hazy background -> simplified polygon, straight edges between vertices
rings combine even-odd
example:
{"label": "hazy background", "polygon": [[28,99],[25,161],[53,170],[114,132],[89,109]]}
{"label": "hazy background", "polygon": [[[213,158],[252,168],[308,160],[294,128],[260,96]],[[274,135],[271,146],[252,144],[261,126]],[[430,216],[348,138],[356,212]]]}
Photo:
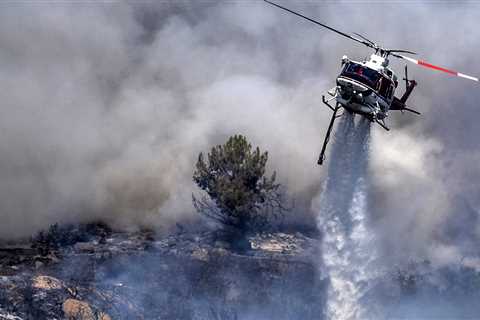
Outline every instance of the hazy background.
{"label": "hazy background", "polygon": [[[116,3],[1,2],[0,10],[0,238],[27,236],[55,222],[74,222],[100,218],[122,228],[149,225],[163,232],[176,222],[196,218],[191,202],[191,192],[197,192],[191,180],[194,163],[199,152],[224,141],[232,134],[241,133],[270,154],[269,169],[275,169],[296,205],[294,214],[305,223],[314,223],[310,202],[320,191],[326,167],[317,167],[316,162],[330,114],[321,102],[321,93],[333,86],[343,53],[356,60],[370,55],[369,50],[260,1],[175,1]],[[441,265],[461,261],[478,266],[480,191],[477,183],[480,177],[479,114],[480,84],[411,65],[408,73],[420,83],[409,104],[423,113],[422,117],[392,112],[389,120],[392,130],[387,133],[377,126],[373,130],[371,173],[373,184],[371,217],[384,249],[393,262],[408,257],[426,257]],[[474,2],[410,2],[406,3],[278,1],[285,5],[347,32],[358,32],[388,47],[417,51],[421,59],[475,76],[480,75],[477,50],[480,46],[478,27],[480,5]],[[401,79],[403,70],[402,61],[391,61]]]}

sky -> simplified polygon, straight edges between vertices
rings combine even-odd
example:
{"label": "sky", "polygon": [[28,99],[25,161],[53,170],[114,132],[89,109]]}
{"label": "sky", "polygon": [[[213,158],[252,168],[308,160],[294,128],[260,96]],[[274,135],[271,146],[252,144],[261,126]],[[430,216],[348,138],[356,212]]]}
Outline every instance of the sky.
{"label": "sky", "polygon": [[[321,95],[335,84],[343,54],[358,61],[370,55],[369,49],[260,1],[235,1],[85,2],[1,2],[0,7],[0,181],[0,238],[14,238],[28,236],[56,222],[82,222],[101,219],[119,227],[149,226],[165,232],[177,222],[199,219],[191,203],[191,193],[199,193],[191,179],[197,154],[225,141],[232,134],[245,134],[252,144],[269,151],[269,171],[276,170],[278,178],[296,204],[292,218],[313,224],[315,215],[310,203],[321,191],[327,169],[315,165],[331,113],[321,104]],[[464,259],[475,266],[479,261],[474,244],[480,240],[479,209],[480,149],[478,139],[480,128],[477,124],[479,92],[478,83],[409,65],[409,76],[420,83],[408,101],[412,107],[422,112],[422,116],[391,112],[388,122],[392,130],[386,133],[378,126],[373,128],[370,155],[371,194],[369,200],[371,220],[385,254],[392,262],[410,257],[425,257],[441,265]],[[476,50],[480,45],[477,28],[480,5],[474,2],[445,2],[279,1],[281,4],[346,32],[357,32],[387,47],[416,51],[419,59],[475,76],[480,76]],[[404,62],[391,59],[391,65],[401,79]]]}

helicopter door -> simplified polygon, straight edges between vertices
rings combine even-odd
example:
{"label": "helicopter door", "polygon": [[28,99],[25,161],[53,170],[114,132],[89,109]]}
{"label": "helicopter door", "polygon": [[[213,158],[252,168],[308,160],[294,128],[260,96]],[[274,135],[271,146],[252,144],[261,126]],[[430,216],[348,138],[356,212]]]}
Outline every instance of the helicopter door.
{"label": "helicopter door", "polygon": [[376,85],[376,89],[379,95],[384,99],[388,101],[392,99],[394,91],[395,91],[393,82],[389,79],[383,76],[380,76],[380,77],[377,84]]}

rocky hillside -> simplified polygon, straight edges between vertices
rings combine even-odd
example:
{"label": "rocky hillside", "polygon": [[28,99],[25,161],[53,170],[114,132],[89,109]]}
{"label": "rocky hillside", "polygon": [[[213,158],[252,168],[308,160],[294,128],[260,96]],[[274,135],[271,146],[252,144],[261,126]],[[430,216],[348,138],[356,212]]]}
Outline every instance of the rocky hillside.
{"label": "rocky hillside", "polygon": [[232,252],[226,243],[216,240],[210,233],[196,234],[180,233],[158,240],[149,232],[124,233],[105,231],[74,237],[79,231],[75,229],[66,234],[70,239],[67,244],[55,245],[44,240],[20,245],[3,245],[0,251],[0,319],[246,319],[317,319],[321,317],[322,303],[322,292],[325,286],[316,271],[318,242],[299,233],[293,234],[279,233],[261,234],[249,239],[253,250],[240,254]]}

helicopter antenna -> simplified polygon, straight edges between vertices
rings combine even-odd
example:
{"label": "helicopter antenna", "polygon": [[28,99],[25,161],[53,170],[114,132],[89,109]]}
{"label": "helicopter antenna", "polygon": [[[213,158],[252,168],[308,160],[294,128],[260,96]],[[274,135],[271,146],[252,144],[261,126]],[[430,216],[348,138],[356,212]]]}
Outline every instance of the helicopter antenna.
{"label": "helicopter antenna", "polygon": [[338,30],[335,29],[317,21],[303,15],[294,11],[277,4],[269,1],[267,0],[263,0],[267,3],[277,7],[291,13],[303,18],[307,20],[323,27],[327,29],[343,36],[350,39],[365,45],[368,47],[375,49],[378,49],[378,46],[377,46],[371,41],[365,38],[365,40],[358,39]]}

